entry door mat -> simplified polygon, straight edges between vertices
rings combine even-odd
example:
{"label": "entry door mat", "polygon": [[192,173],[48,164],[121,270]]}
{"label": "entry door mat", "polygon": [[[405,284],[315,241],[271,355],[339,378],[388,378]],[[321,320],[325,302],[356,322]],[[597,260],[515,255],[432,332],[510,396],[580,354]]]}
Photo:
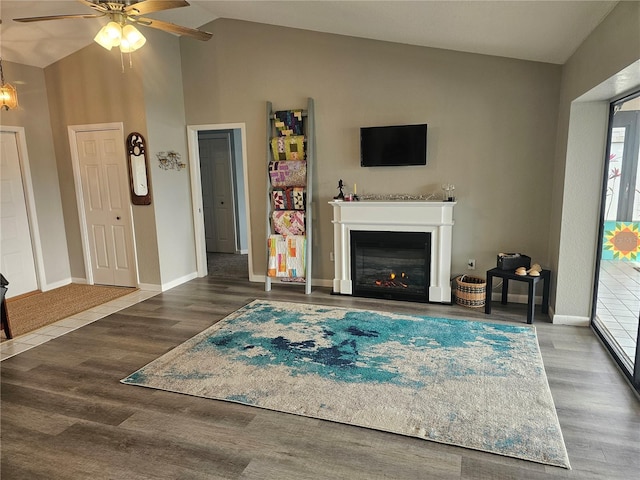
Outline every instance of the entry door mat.
{"label": "entry door mat", "polygon": [[390,432],[566,468],[570,466],[555,408],[548,384],[534,328],[520,326],[301,304],[255,300],[121,381],[125,383],[232,402]]}
{"label": "entry door mat", "polygon": [[134,292],[138,290],[137,288],[76,284],[71,284],[44,292],[39,292],[35,294],[6,301],[9,323],[13,336],[16,337],[56,322],[60,320],[90,309]]}

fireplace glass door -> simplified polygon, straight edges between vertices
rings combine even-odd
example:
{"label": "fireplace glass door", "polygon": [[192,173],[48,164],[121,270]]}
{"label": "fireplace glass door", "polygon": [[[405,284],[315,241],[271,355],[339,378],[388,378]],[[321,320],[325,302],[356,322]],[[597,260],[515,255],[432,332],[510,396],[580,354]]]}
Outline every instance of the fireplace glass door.
{"label": "fireplace glass door", "polygon": [[351,243],[351,266],[352,294],[357,296],[428,302],[428,296],[430,273],[430,234],[422,232],[352,231],[350,235]]}

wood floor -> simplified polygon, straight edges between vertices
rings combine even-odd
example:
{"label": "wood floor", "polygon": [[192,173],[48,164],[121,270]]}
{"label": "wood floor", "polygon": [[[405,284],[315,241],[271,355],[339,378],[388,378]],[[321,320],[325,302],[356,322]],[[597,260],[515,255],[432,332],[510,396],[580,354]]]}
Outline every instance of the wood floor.
{"label": "wood floor", "polygon": [[536,312],[536,325],[543,359],[573,469],[567,470],[397,435],[244,406],[120,384],[119,380],[255,298],[345,306],[451,317],[524,323],[525,305],[495,306],[491,316],[463,307],[371,300],[331,295],[328,288],[315,288],[311,296],[305,296],[302,287],[275,285],[272,292],[264,293],[262,285],[240,280],[212,277],[197,279],[9,359],[1,362],[1,479],[280,479],[545,479],[562,478],[591,479],[636,479],[640,468],[640,402],[590,329],[552,325],[546,316]]}

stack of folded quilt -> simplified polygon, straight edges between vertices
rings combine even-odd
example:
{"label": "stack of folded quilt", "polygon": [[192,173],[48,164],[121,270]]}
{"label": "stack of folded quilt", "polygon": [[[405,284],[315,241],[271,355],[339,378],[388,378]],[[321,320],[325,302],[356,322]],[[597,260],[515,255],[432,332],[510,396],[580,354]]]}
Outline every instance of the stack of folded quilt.
{"label": "stack of folded quilt", "polygon": [[305,278],[305,250],[306,246],[305,223],[307,172],[305,149],[305,138],[302,131],[302,115],[300,111],[280,111],[275,113],[275,125],[278,136],[271,139],[271,150],[273,158],[269,163],[269,175],[271,186],[272,213],[270,221],[273,233],[268,237],[268,277]]}

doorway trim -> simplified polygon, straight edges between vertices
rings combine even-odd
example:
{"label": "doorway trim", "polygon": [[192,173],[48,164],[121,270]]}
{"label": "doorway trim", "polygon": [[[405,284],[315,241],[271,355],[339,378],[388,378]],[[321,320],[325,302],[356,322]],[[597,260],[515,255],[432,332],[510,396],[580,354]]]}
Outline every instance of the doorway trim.
{"label": "doorway trim", "polygon": [[234,130],[240,130],[243,168],[244,196],[246,211],[246,224],[248,244],[249,281],[261,281],[253,274],[252,267],[251,226],[250,220],[251,216],[249,200],[247,154],[246,137],[246,123],[229,123],[227,124],[213,124],[187,125],[187,139],[189,155],[189,166],[192,202],[192,211],[195,234],[196,264],[198,278],[208,275],[207,263],[206,244],[201,186],[201,177],[198,135],[199,131]]}
{"label": "doorway trim", "polygon": [[[113,130],[118,131],[124,145],[125,140],[123,122],[115,122],[111,123],[78,125],[72,125],[68,126],[68,135],[73,171],[76,200],[77,204],[85,270],[85,275],[86,283],[90,285],[94,284],[93,272],[91,266],[91,252],[89,244],[89,236],[87,228],[86,212],[84,208],[83,191],[77,146],[77,133],[84,132]],[[128,221],[131,226],[131,243],[133,250],[133,267],[135,271],[135,281],[139,286],[138,265],[137,252],[135,238],[135,227],[133,221],[133,217],[131,204],[129,201],[129,208],[125,209],[129,218]],[[126,168],[126,160],[123,156],[122,161]]]}
{"label": "doorway trim", "polygon": [[1,125],[0,131],[14,134],[16,141],[21,172],[23,188],[30,234],[34,257],[34,261],[36,273],[36,287],[42,291],[46,291],[50,289],[46,283],[46,277],[42,249],[41,238],[38,225],[34,191],[27,148],[25,128],[17,126],[11,126]]}

